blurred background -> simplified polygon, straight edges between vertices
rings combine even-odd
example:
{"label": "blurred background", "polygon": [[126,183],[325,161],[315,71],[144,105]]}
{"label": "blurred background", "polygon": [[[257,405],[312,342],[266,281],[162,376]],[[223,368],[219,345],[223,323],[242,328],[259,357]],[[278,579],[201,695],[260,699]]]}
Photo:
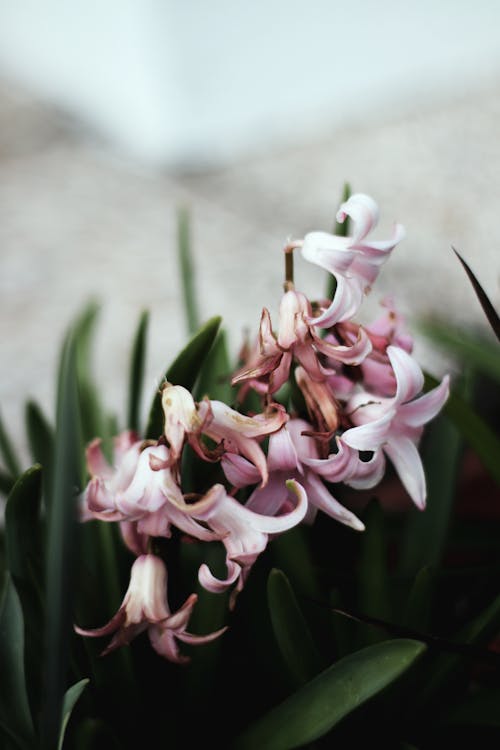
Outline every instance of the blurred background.
{"label": "blurred background", "polygon": [[[285,241],[313,229],[331,230],[344,183],[375,197],[382,213],[378,236],[384,238],[395,220],[405,224],[408,236],[385,266],[362,315],[370,320],[384,294],[391,293],[412,324],[425,314],[441,315],[461,326],[484,326],[482,311],[450,247],[459,249],[498,308],[499,304],[500,186],[500,5],[494,0],[401,3],[394,0],[296,1],[188,0],[1,0],[0,17],[0,405],[8,427],[22,445],[23,404],[30,395],[51,411],[58,350],[67,325],[89,299],[96,298],[102,306],[95,357],[97,374],[110,407],[123,414],[130,343],[140,311],[147,306],[152,314],[146,385],[153,390],[167,364],[186,340],[177,261],[177,212],[181,206],[189,209],[201,318],[222,314],[234,353],[245,329],[256,331],[262,305],[277,310],[283,274],[281,249]],[[296,286],[315,297],[324,293],[323,275],[297,260]],[[436,374],[445,366],[419,337],[416,348],[421,363]]]}

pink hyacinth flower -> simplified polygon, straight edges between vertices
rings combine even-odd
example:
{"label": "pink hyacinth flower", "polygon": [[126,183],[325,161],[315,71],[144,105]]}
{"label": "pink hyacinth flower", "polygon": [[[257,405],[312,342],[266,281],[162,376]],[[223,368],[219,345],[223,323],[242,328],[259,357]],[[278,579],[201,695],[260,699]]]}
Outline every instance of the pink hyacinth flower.
{"label": "pink hyacinth flower", "polygon": [[[320,461],[316,440],[306,434],[312,431],[311,425],[301,419],[292,419],[281,431],[270,436],[268,457],[269,479],[267,487],[254,489],[246,504],[247,508],[262,514],[273,515],[287,507],[288,501],[287,479],[293,476],[305,492],[309,505],[304,521],[312,523],[319,509],[334,519],[358,531],[364,530],[364,525],[352,512],[340,504],[331,494],[324,484],[315,466],[326,464]],[[240,456],[230,461],[223,461],[223,467],[229,481],[236,487],[243,487],[257,482],[251,467]],[[341,482],[347,474],[338,467],[336,474],[330,481]],[[349,476],[353,476],[354,468],[351,461],[349,468]]]}
{"label": "pink hyacinth flower", "polygon": [[328,342],[317,334],[311,322],[312,318],[311,304],[304,294],[291,290],[285,293],[281,302],[278,335],[273,334],[270,316],[268,310],[264,309],[262,314],[259,337],[260,345],[260,356],[238,372],[232,379],[232,385],[249,380],[265,379],[268,385],[268,393],[275,393],[288,379],[291,365],[294,359],[302,366],[312,380],[319,382],[336,371],[322,367],[318,355],[323,353],[332,363],[354,365],[360,364],[371,350],[371,344],[365,332],[359,326],[356,339],[349,345]]}
{"label": "pink hyacinth flower", "polygon": [[423,374],[419,366],[408,353],[399,347],[389,346],[387,352],[396,380],[396,395],[392,398],[385,398],[363,391],[353,396],[345,408],[355,426],[345,431],[342,436],[344,443],[360,451],[378,451],[382,449],[392,462],[404,486],[417,507],[423,511],[426,501],[426,485],[424,472],[417,446],[425,424],[435,417],[445,403],[449,393],[449,376],[445,376],[440,385],[427,393],[418,397],[422,390],[424,381]]}
{"label": "pink hyacinth flower", "polygon": [[202,636],[194,635],[186,632],[188,621],[198,597],[193,593],[176,613],[171,613],[167,599],[167,571],[163,562],[157,555],[145,554],[137,558],[132,566],[129,586],[119,610],[105,626],[94,629],[85,629],[75,626],[75,631],[82,636],[91,637],[102,637],[112,635],[112,639],[101,655],[106,655],[117,648],[127,644],[143,631],[147,630],[153,647],[157,652],[172,662],[182,663],[190,660],[179,652],[176,639],[192,644],[202,644],[212,641],[223,633],[227,628]]}
{"label": "pink hyacinth flower", "polygon": [[[170,537],[172,524],[189,535],[209,542],[219,537],[197,523],[185,512],[186,504],[181,491],[169,468],[169,453],[166,445],[147,446],[142,451],[143,442],[130,440],[129,449],[118,451],[114,468],[108,465],[102,452],[99,441],[93,441],[87,449],[87,460],[89,468],[93,475],[83,495],[81,506],[81,518],[86,521],[94,519],[111,522],[126,522],[121,531],[125,542],[134,553],[144,551],[144,541],[140,535]],[[156,469],[157,464],[167,468]],[[130,527],[132,521],[136,526]],[[122,443],[126,442],[122,436]]]}
{"label": "pink hyacinth flower", "polygon": [[301,485],[292,480],[287,483],[288,489],[295,498],[296,503],[292,510],[282,515],[268,515],[257,513],[249,509],[228,494],[222,484],[215,484],[202,499],[190,506],[190,512],[196,520],[205,522],[213,531],[219,535],[226,549],[226,557],[227,577],[222,580],[214,576],[207,565],[203,564],[199,570],[199,580],[202,586],[211,592],[218,593],[224,591],[233,584],[237,583],[232,600],[233,605],[235,595],[242,589],[252,566],[257,558],[265,549],[270,535],[280,534],[301,522],[307,511],[307,498]]}
{"label": "pink hyacinth flower", "polygon": [[337,220],[342,223],[348,216],[351,220],[353,228],[351,236],[343,237],[323,232],[312,232],[307,234],[303,240],[301,253],[305,259],[327,270],[335,277],[337,284],[335,294],[329,306],[322,314],[311,321],[315,326],[330,327],[339,322],[352,318],[357,312],[362,302],[364,294],[368,292],[378,275],[381,266],[397,243],[401,241],[405,235],[404,228],[399,224],[395,224],[392,237],[388,240],[378,241],[368,240],[367,236],[378,222],[379,214],[378,207],[374,200],[367,195],[359,193],[353,195],[341,205],[337,215]]}

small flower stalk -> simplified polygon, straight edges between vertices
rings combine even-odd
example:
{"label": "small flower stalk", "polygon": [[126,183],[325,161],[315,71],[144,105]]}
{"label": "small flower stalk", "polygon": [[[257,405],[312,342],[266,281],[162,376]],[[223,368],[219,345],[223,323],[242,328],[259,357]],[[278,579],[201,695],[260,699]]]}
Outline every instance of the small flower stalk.
{"label": "small flower stalk", "polygon": [[[356,193],[339,207],[338,222],[348,220],[352,230],[345,236],[313,231],[285,245],[286,275],[276,330],[267,307],[263,309],[256,341],[244,349],[243,359],[232,373],[233,400],[230,405],[207,395],[199,401],[181,384],[164,382],[160,390],[164,424],[162,434],[149,441],[127,430],[116,437],[112,462],[107,463],[97,438],[87,448],[88,485],[80,501],[80,520],[118,523],[124,543],[134,557],[128,589],[119,610],[106,625],[92,630],[76,628],[85,637],[112,637],[102,654],[129,643],[146,631],[153,648],[170,662],[186,662],[178,642],[202,645],[222,636],[225,628],[200,636],[186,630],[198,597],[192,593],[173,614],[167,600],[167,550],[174,540],[219,544],[225,555],[225,576],[204,562],[198,569],[198,584],[215,596],[229,591],[229,609],[235,608],[256,561],[275,537],[302,523],[313,524],[319,512],[355,532],[362,532],[365,524],[339,500],[341,484],[360,490],[376,487],[383,479],[388,459],[392,463],[410,500],[422,511],[426,503],[426,483],[418,448],[425,425],[438,414],[448,397],[449,379],[447,375],[435,389],[423,395],[424,375],[412,355],[413,342],[392,298],[383,300],[383,314],[371,324],[360,325],[355,319],[380,270],[406,232],[396,223],[389,240],[371,239],[378,220],[378,208],[372,197]],[[336,284],[332,300],[311,300],[297,288],[293,267],[293,253],[333,274]],[[190,462],[200,486],[188,486],[185,471]]]}

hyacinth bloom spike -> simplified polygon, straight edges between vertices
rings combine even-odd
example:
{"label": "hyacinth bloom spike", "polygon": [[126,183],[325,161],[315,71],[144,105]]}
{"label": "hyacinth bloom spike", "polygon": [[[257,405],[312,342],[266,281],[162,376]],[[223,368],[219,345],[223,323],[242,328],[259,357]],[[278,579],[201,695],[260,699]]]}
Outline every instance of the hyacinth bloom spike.
{"label": "hyacinth bloom spike", "polygon": [[388,240],[380,241],[367,240],[367,236],[378,222],[379,213],[377,205],[372,198],[360,193],[353,195],[341,205],[337,214],[337,219],[341,224],[348,216],[353,226],[352,234],[348,238],[323,232],[312,232],[306,235],[302,244],[302,254],[305,259],[325,269],[335,276],[337,284],[336,292],[330,305],[322,314],[311,321],[314,325],[328,327],[352,317],[360,307],[364,294],[368,292],[379,272],[381,266],[397,243],[402,240],[405,234],[403,227],[399,224],[395,225],[392,237]]}
{"label": "hyacinth bloom spike", "polygon": [[344,432],[342,439],[348,445],[359,450],[383,450],[391,460],[402,482],[416,506],[423,511],[426,501],[426,488],[425,477],[421,460],[417,447],[424,425],[437,415],[447,399],[449,391],[449,377],[445,376],[440,385],[428,393],[418,397],[423,387],[423,375],[420,368],[408,353],[399,347],[389,346],[387,352],[396,379],[396,395],[392,398],[378,397],[365,391],[357,394],[351,398],[347,405],[354,427]]}
{"label": "hyacinth bloom spike", "polygon": [[185,631],[197,597],[193,593],[176,613],[172,614],[167,601],[167,572],[163,561],[157,556],[150,554],[143,554],[135,560],[131,570],[129,587],[118,611],[105,626],[94,629],[85,629],[75,626],[75,632],[86,637],[100,637],[112,635],[112,640],[101,654],[104,656],[119,647],[127,644],[143,631],[148,630],[153,648],[169,660],[180,663],[186,661],[187,657],[181,656],[174,639],[182,640],[192,643],[203,643],[208,642],[219,636],[226,628],[204,636],[193,636]]}

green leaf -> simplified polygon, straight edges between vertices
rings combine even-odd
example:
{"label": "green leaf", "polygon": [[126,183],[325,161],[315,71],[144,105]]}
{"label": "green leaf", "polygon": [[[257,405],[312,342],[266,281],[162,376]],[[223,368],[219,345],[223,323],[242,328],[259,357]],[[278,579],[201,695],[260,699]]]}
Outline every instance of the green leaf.
{"label": "green leaf", "polygon": [[440,415],[429,428],[423,444],[422,456],[427,483],[427,507],[424,513],[415,508],[408,515],[404,541],[401,552],[400,571],[403,575],[414,576],[421,567],[427,564],[437,566],[441,561],[445,546],[450,520],[452,514],[462,450],[462,443],[458,429],[446,416]]}
{"label": "green leaf", "polygon": [[43,649],[43,559],[41,506],[42,484],[42,470],[40,465],[36,465],[24,473],[18,480],[8,498],[5,511],[6,564],[14,581],[22,606],[25,626],[26,650],[25,658],[26,680],[30,702],[34,716],[39,710],[41,687],[40,655]]}
{"label": "green leaf", "polygon": [[[484,645],[497,634],[500,627],[500,594],[493,601],[490,605],[471,622],[462,628],[457,634],[455,639],[457,643],[480,645]],[[434,697],[453,677],[463,662],[463,656],[459,654],[442,654],[435,661],[432,668],[432,672],[419,694],[416,704],[416,709],[428,704]]]}
{"label": "green leaf", "polygon": [[[377,618],[384,619],[391,619],[390,606],[388,576],[387,554],[384,524],[384,514],[378,502],[374,500],[368,505],[364,520],[366,528],[361,540],[361,552],[358,573],[358,604],[360,611]],[[379,630],[367,625],[361,624],[358,629],[361,646],[383,640],[384,636]]]}
{"label": "green leaf", "polygon": [[452,327],[449,323],[436,320],[428,320],[420,323],[419,328],[426,336],[450,352],[464,362],[500,382],[500,349],[497,344],[485,339],[484,335],[479,334]]}
{"label": "green leaf", "polygon": [[403,619],[403,624],[409,627],[426,631],[429,626],[432,597],[435,582],[436,570],[433,566],[427,565],[418,571],[407,601]]}
{"label": "green leaf", "polygon": [[[217,335],[221,321],[221,317],[217,316],[210,319],[191,339],[186,346],[180,353],[166,372],[165,379],[174,385],[181,385],[189,390],[193,389],[204,361],[208,355]],[[149,416],[145,437],[151,439],[157,439],[163,429],[163,416],[161,404],[161,394],[159,390],[154,397]]]}
{"label": "green leaf", "polygon": [[107,438],[104,411],[100,402],[99,392],[93,380],[91,371],[92,353],[92,341],[100,307],[96,302],[91,302],[77,319],[70,334],[74,339],[75,350],[76,376],[78,384],[78,397],[82,436],[86,443],[97,436]]}
{"label": "green leaf", "polygon": [[31,584],[34,571],[38,571],[41,563],[40,512],[42,470],[40,465],[35,465],[24,473],[17,481],[8,498],[5,511],[6,547],[6,556],[7,566],[14,579],[16,586],[27,586]]}
{"label": "green leaf", "polygon": [[25,422],[29,445],[33,461],[42,465],[43,469],[44,483],[47,490],[50,486],[50,475],[52,471],[53,462],[54,440],[54,430],[47,420],[37,403],[30,401],[26,404],[25,417]]}
{"label": "green leaf", "polygon": [[417,641],[401,639],[375,644],[344,658],[327,669],[263,717],[259,719],[240,735],[235,744],[236,750],[287,750],[299,747],[324,735],[344,717],[392,683],[415,662],[425,649],[425,645]]}
{"label": "green leaf", "polygon": [[181,274],[181,279],[186,319],[189,333],[191,334],[199,328],[199,318],[196,291],[195,290],[195,276],[191,250],[189,212],[185,209],[180,209],[178,213],[177,227],[178,241],[178,255]]}
{"label": "green leaf", "polygon": [[481,689],[474,693],[467,696],[454,705],[440,717],[440,723],[458,725],[486,726],[495,727],[500,727],[500,714],[499,710],[500,702],[500,689],[490,687],[486,689]]}
{"label": "green leaf", "polygon": [[10,475],[7,474],[0,470],[0,490],[4,495],[8,495],[12,489],[15,483],[15,479]]}
{"label": "green leaf", "polygon": [[499,340],[500,340],[500,318],[476,277],[469,266],[454,247],[453,249],[463,267],[472,285],[478,299],[492,329]]}
{"label": "green leaf", "polygon": [[32,719],[29,706],[24,671],[24,625],[21,604],[11,577],[7,573],[0,611],[0,672],[1,676],[0,685],[0,724],[3,729],[15,743],[18,748],[26,749],[34,746],[34,733]]}
{"label": "green leaf", "polygon": [[81,436],[79,420],[79,405],[77,387],[76,337],[70,332],[64,347],[61,362],[57,409],[56,435],[54,457],[55,468],[47,524],[46,599],[47,607],[45,661],[45,705],[42,717],[42,747],[51,750],[56,746],[60,727],[62,706],[69,652],[69,637],[72,630],[72,604],[74,587],[76,532],[76,504],[81,476]]}
{"label": "green leaf", "polygon": [[[500,485],[500,462],[498,458],[500,454],[500,440],[491,429],[458,394],[452,391],[444,408],[444,412],[456,426],[465,440],[476,452],[485,467],[496,482]],[[435,378],[426,373],[425,378],[425,391],[429,390],[440,383]]]}
{"label": "green leaf", "polygon": [[140,317],[138,326],[135,335],[132,349],[129,380],[128,397],[128,416],[127,421],[128,427],[138,433],[140,433],[140,410],[145,364],[146,343],[149,320],[149,311],[143,311]]}
{"label": "green leaf", "polygon": [[231,368],[227,348],[227,343],[225,331],[220,330],[202,366],[194,395],[195,400],[201,400],[204,396],[230,404],[232,399],[232,388],[230,383],[231,375]]}
{"label": "green leaf", "polygon": [[277,643],[295,686],[301,686],[313,678],[321,670],[321,659],[314,643],[311,633],[288,580],[282,571],[274,569],[269,573],[267,588],[268,605],[272,624]]}
{"label": "green leaf", "polygon": [[1,415],[0,417],[0,454],[2,457],[6,468],[11,475],[15,478],[21,473],[20,463],[17,457],[11,440],[5,428]]}
{"label": "green leaf", "polygon": [[58,750],[62,750],[63,746],[66,729],[73,709],[86,686],[89,682],[89,678],[84,678],[70,687],[66,692],[64,696],[62,714],[62,719],[59,736],[58,747],[57,745]]}

